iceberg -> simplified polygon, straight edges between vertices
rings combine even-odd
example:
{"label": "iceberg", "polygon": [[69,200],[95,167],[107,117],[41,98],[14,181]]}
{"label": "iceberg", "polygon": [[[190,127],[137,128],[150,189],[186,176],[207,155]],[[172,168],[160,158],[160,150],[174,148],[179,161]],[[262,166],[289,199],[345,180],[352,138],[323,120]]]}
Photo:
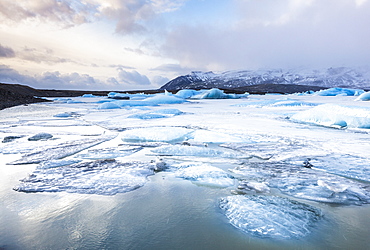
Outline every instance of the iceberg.
{"label": "iceberg", "polygon": [[211,166],[207,164],[193,164],[192,166],[184,167],[180,168],[176,173],[177,177],[192,181],[195,184],[205,186],[223,188],[229,187],[234,185],[234,178],[229,174],[223,170],[216,167]]}
{"label": "iceberg", "polygon": [[233,196],[229,196],[221,199],[219,205],[225,215],[233,226],[248,234],[258,237],[264,238],[285,239],[291,239],[304,237],[310,234],[313,229],[322,216],[321,210],[312,206],[280,197],[270,196],[248,196],[237,195]]}
{"label": "iceberg", "polygon": [[340,88],[328,88],[330,89],[321,90],[314,93],[314,95],[325,96],[356,96],[360,95],[366,91],[359,89]]}
{"label": "iceberg", "polygon": [[308,110],[299,112],[291,116],[289,120],[296,122],[307,123],[336,128],[340,127],[355,128],[370,129],[370,108],[360,107],[356,107],[344,106],[333,104],[323,104]]}
{"label": "iceberg", "polygon": [[85,94],[81,96],[84,98],[88,98],[97,97],[95,95],[91,94]]}
{"label": "iceberg", "polygon": [[195,90],[189,89],[184,89],[180,90],[174,95],[184,99],[188,99],[192,97],[193,96],[197,95],[199,92]]}
{"label": "iceberg", "polygon": [[113,102],[105,102],[101,104],[98,107],[98,109],[119,109],[121,108],[117,103]]}
{"label": "iceberg", "polygon": [[358,97],[356,100],[357,101],[370,101],[370,92],[367,92],[363,93],[359,96]]}
{"label": "iceberg", "polygon": [[143,186],[147,181],[147,177],[154,174],[154,168],[151,164],[143,162],[130,162],[122,163],[111,159],[109,160],[101,160],[89,162],[83,162],[70,165],[51,168],[39,169],[35,171],[26,178],[21,180],[21,184],[13,188],[15,191],[24,192],[62,192],[86,194],[111,195],[132,191]]}
{"label": "iceberg", "polygon": [[136,114],[128,116],[128,118],[140,119],[145,120],[156,119],[167,118],[167,116],[159,114],[151,113],[144,113],[142,114]]}
{"label": "iceberg", "polygon": [[127,130],[121,132],[122,140],[128,142],[169,142],[182,141],[186,140],[188,136],[194,131],[186,128],[178,127],[149,127],[147,128],[139,128]]}
{"label": "iceberg", "polygon": [[128,118],[144,119],[155,119],[166,118],[174,116],[183,114],[183,112],[177,109],[160,109],[162,110],[158,110],[146,113],[140,114],[136,114],[128,116]]}

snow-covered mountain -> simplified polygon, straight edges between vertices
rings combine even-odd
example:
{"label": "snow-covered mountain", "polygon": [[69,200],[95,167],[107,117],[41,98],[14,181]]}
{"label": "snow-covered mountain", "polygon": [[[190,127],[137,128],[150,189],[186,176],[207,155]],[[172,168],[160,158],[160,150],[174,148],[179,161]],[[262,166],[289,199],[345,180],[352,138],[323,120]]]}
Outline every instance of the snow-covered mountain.
{"label": "snow-covered mountain", "polygon": [[353,88],[370,89],[370,68],[358,68],[356,69],[344,67],[338,67],[336,68],[330,68],[323,70],[283,70],[279,69],[275,70],[252,70],[228,71],[221,73],[195,71],[187,75],[177,77],[161,87],[160,89],[172,90],[189,89],[217,88],[226,89],[232,89],[261,84],[291,84],[317,86],[328,88],[333,87],[346,87]]}

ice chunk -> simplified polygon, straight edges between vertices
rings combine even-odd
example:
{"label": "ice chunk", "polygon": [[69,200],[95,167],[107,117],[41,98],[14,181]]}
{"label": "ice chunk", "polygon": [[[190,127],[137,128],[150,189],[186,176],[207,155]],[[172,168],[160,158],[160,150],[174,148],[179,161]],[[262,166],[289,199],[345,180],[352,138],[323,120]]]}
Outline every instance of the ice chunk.
{"label": "ice chunk", "polygon": [[150,127],[146,128],[140,128],[128,130],[121,132],[123,142],[124,141],[132,141],[153,142],[167,142],[182,141],[187,139],[187,136],[193,132],[193,130],[185,128],[179,127]]}
{"label": "ice chunk", "polygon": [[28,137],[28,141],[32,141],[47,140],[52,138],[54,136],[48,133],[39,133],[35,135],[29,138]]}
{"label": "ice chunk", "polygon": [[190,89],[181,89],[183,90],[179,90],[176,94],[176,96],[177,96],[181,98],[187,99],[192,97],[193,96],[198,94],[198,91]]}
{"label": "ice chunk", "polygon": [[223,170],[216,167],[211,166],[207,164],[196,164],[185,168],[181,168],[176,172],[176,176],[184,179],[192,181],[194,184],[207,186],[224,188],[234,185],[234,181],[232,176]]}
{"label": "ice chunk", "polygon": [[117,109],[122,108],[115,102],[105,102],[101,104],[98,107],[98,109]]}
{"label": "ice chunk", "polygon": [[63,118],[68,118],[72,116],[72,113],[68,112],[63,112],[65,113],[61,113],[54,115],[54,117]]}
{"label": "ice chunk", "polygon": [[184,112],[181,111],[177,109],[158,109],[160,110],[156,110],[150,113],[153,113],[167,115],[173,116],[178,115],[180,115],[184,113]]}
{"label": "ice chunk", "polygon": [[365,90],[358,89],[340,88],[328,88],[330,89],[321,90],[314,93],[314,95],[325,96],[355,96],[360,95],[365,92],[363,91]]}
{"label": "ice chunk", "polygon": [[360,128],[366,129],[370,128],[370,108],[344,106],[332,104],[323,104],[308,110],[299,112],[290,117],[290,120],[297,122],[301,122],[315,124],[323,126],[334,127]]}
{"label": "ice chunk", "polygon": [[252,190],[259,193],[268,193],[270,192],[270,188],[268,187],[267,183],[263,182],[249,181],[241,181],[238,186],[238,188],[237,192],[244,193],[245,193],[248,191],[252,191]]}
{"label": "ice chunk", "polygon": [[170,145],[168,146],[164,146],[157,148],[153,149],[152,152],[155,153],[159,155],[174,156],[187,156],[208,157],[212,157],[233,158],[245,158],[246,156],[237,152],[236,152],[229,150],[219,150],[207,147],[190,146],[184,145]]}
{"label": "ice chunk", "polygon": [[165,104],[178,104],[182,103],[187,102],[185,99],[177,97],[173,95],[169,95],[157,94],[158,95],[144,99],[144,101],[149,103],[154,106],[154,105]]}
{"label": "ice chunk", "polygon": [[96,161],[79,163],[66,166],[36,170],[28,177],[22,180],[20,185],[14,187],[14,190],[22,192],[63,192],[87,194],[112,195],[119,193],[123,193],[131,191],[143,186],[147,181],[147,176],[154,174],[153,166],[149,163],[135,162],[122,163],[114,160],[100,160]]}
{"label": "ice chunk", "polygon": [[252,162],[236,168],[232,170],[233,173],[247,181],[251,181],[264,182],[268,183],[270,188],[277,188],[284,193],[298,198],[317,201],[319,202],[339,204],[344,205],[360,205],[370,203],[370,188],[366,185],[360,182],[331,174],[316,169],[306,168],[302,166],[289,164],[288,162],[283,163],[269,162]]}
{"label": "ice chunk", "polygon": [[22,136],[7,136],[3,138],[2,143],[6,143],[11,142],[15,140],[24,137]]}
{"label": "ice chunk", "polygon": [[362,93],[356,100],[357,101],[370,101],[370,92],[364,92],[366,93]]}
{"label": "ice chunk", "polygon": [[81,140],[72,141],[63,143],[46,148],[42,149],[37,149],[30,153],[25,155],[20,159],[8,164],[13,165],[24,164],[39,163],[45,161],[60,159],[74,154],[103,142],[111,139],[115,137],[115,135],[108,135],[106,136],[102,136],[100,137]]}
{"label": "ice chunk", "polygon": [[84,98],[88,98],[97,97],[92,94],[85,94],[81,96]]}
{"label": "ice chunk", "polygon": [[312,206],[294,201],[285,198],[272,196],[246,196],[237,195],[226,197],[220,200],[220,207],[232,225],[246,233],[259,237],[268,238],[283,239],[300,238],[308,235],[322,216],[322,214],[320,210]]}

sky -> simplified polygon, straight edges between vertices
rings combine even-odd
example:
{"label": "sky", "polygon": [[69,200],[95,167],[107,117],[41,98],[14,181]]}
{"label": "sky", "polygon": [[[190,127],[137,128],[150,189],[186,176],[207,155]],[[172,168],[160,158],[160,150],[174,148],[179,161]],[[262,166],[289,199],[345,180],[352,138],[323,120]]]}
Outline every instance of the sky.
{"label": "sky", "polygon": [[0,82],[25,84],[36,88],[53,89],[108,90],[122,91],[127,90],[156,89],[177,76],[188,74],[192,71],[208,71],[219,72],[233,70],[316,68],[370,66],[370,0],[31,0],[0,0]]}

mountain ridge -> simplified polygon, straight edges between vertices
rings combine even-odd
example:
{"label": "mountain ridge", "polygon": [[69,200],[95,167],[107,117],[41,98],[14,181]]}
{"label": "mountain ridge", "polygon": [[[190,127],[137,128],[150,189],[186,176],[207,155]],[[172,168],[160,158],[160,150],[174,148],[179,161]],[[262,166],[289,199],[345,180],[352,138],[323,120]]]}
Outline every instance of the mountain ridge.
{"label": "mountain ridge", "polygon": [[207,89],[211,88],[230,89],[234,89],[249,86],[263,84],[282,84],[316,86],[324,88],[338,87],[353,88],[370,89],[370,68],[356,69],[345,67],[339,67],[335,68],[330,68],[323,70],[284,70],[280,69],[264,70],[248,70],[228,71],[220,73],[194,71],[187,75],[179,76],[165,84],[159,89],[173,91],[184,89]]}

